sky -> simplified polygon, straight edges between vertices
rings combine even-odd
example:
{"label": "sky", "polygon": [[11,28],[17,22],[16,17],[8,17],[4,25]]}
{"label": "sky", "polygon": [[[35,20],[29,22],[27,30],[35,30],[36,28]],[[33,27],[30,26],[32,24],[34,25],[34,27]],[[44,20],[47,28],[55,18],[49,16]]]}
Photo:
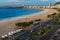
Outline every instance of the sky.
{"label": "sky", "polygon": [[[22,2],[23,1],[23,2],[28,2],[28,1],[36,1],[37,2],[37,1],[52,1],[52,0],[0,0],[0,2]],[[53,0],[53,1],[57,1],[57,0]],[[59,1],[59,0],[58,0]]]}
{"label": "sky", "polygon": [[0,6],[16,6],[24,4],[27,5],[32,4],[30,5],[35,4],[39,4],[43,2],[42,1],[44,2],[42,3],[46,2],[48,3],[52,1],[53,2],[58,1],[60,0],[4,0],[0,0]]}

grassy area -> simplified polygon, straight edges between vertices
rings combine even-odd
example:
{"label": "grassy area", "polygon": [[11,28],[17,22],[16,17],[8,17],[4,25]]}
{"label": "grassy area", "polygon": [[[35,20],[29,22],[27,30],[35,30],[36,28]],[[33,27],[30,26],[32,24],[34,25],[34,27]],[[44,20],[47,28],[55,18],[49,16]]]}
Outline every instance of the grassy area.
{"label": "grassy area", "polygon": [[60,4],[60,0],[59,2],[57,2],[53,5],[57,5]]}
{"label": "grassy area", "polygon": [[47,16],[49,19],[49,16],[52,20],[51,21],[52,26],[53,25],[57,24],[57,20],[58,22],[60,18],[60,13],[56,14],[58,13],[54,13]]}
{"label": "grassy area", "polygon": [[57,24],[57,21],[56,20],[52,20],[51,23],[53,25]]}
{"label": "grassy area", "polygon": [[60,12],[58,15],[57,13],[57,18],[60,19]]}
{"label": "grassy area", "polygon": [[46,31],[42,28],[38,30],[38,33],[41,35],[43,35],[45,32]]}
{"label": "grassy area", "polygon": [[33,23],[33,22],[40,21],[42,20],[39,19],[37,19],[32,21],[26,22],[19,22],[15,24],[16,26],[21,27],[26,27],[34,24]]}
{"label": "grassy area", "polygon": [[58,9],[56,10],[60,12],[60,8]]}
{"label": "grassy area", "polygon": [[20,22],[15,24],[16,26],[21,27],[26,27],[31,25],[32,23],[33,25],[33,21],[29,21],[31,22]]}
{"label": "grassy area", "polygon": [[41,21],[41,19],[37,19],[34,21]]}
{"label": "grassy area", "polygon": [[49,18],[52,16],[50,15],[46,16]]}
{"label": "grassy area", "polygon": [[36,35],[38,35],[37,32],[30,32],[28,36],[30,37],[28,38],[32,38]]}
{"label": "grassy area", "polygon": [[42,35],[46,32],[52,27],[48,26],[45,26],[41,28],[37,31],[41,33],[39,34]]}

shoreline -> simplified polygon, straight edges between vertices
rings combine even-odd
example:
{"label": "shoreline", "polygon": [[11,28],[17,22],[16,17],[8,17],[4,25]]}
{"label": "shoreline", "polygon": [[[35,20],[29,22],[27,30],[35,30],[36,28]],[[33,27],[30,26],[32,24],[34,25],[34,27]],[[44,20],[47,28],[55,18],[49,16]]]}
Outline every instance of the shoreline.
{"label": "shoreline", "polygon": [[0,19],[0,21],[9,20],[10,18],[10,20],[14,19],[18,18],[16,19],[26,17],[32,15],[37,14],[44,11],[45,10],[38,12],[30,14],[20,16],[12,17],[8,18]]}
{"label": "shoreline", "polygon": [[32,14],[21,16],[9,18],[8,19],[0,20],[0,36],[4,35],[5,34],[6,34],[11,31],[16,30],[15,22],[16,23],[18,22],[29,21],[37,19],[41,19],[43,21],[48,20],[47,15],[50,14],[57,12],[56,10],[52,9],[44,9],[44,11]]}
{"label": "shoreline", "polygon": [[[22,17],[22,16],[31,15],[31,14],[35,14],[35,13],[41,12],[45,10],[43,8],[37,9],[37,8],[35,9],[35,8],[22,8],[23,10],[21,11],[21,13],[18,13],[19,11],[17,11],[17,13],[14,12],[13,14],[11,14],[10,13],[8,14],[6,13],[8,16],[5,16],[2,14],[2,16],[0,17],[0,22],[1,20],[11,19],[11,18]],[[26,11],[29,10],[28,12],[23,11],[24,9],[26,9]],[[32,11],[31,11],[32,10]],[[15,14],[14,13],[15,13]],[[21,14],[22,13],[22,14]],[[10,14],[10,15],[9,14]],[[17,15],[16,15],[17,14]],[[3,17],[2,16],[3,16]]]}

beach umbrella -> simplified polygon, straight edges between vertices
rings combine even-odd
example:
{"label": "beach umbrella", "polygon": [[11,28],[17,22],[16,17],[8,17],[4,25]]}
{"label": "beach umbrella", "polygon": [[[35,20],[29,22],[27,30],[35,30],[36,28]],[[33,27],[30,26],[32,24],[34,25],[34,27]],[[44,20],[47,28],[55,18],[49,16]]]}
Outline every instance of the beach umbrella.
{"label": "beach umbrella", "polygon": [[14,32],[12,31],[8,33],[9,37],[9,38],[13,40],[14,38]]}
{"label": "beach umbrella", "polygon": [[16,33],[20,32],[22,29],[18,29],[17,31],[16,29]]}
{"label": "beach umbrella", "polygon": [[12,30],[11,32],[12,36],[14,33]]}
{"label": "beach umbrella", "polygon": [[16,32],[17,31],[13,31],[14,35]]}
{"label": "beach umbrella", "polygon": [[3,36],[8,37],[8,35],[6,34]]}
{"label": "beach umbrella", "polygon": [[2,36],[2,38],[5,38],[5,36]]}
{"label": "beach umbrella", "polygon": [[16,33],[20,32],[18,31],[20,30],[16,30]]}
{"label": "beach umbrella", "polygon": [[19,33],[22,29],[18,29]]}
{"label": "beach umbrella", "polygon": [[9,36],[13,35],[13,32],[9,32],[8,34]]}
{"label": "beach umbrella", "polygon": [[5,36],[2,36],[2,40],[6,40]]}

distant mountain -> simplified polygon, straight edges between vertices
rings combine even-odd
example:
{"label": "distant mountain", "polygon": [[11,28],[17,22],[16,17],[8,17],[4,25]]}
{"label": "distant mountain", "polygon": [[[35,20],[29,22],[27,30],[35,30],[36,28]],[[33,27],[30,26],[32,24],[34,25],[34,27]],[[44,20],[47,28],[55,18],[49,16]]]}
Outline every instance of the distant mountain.
{"label": "distant mountain", "polygon": [[55,5],[60,4],[60,0],[59,2],[56,2]]}
{"label": "distant mountain", "polygon": [[0,9],[15,9],[20,7],[15,7],[3,6],[5,7],[0,7]]}

